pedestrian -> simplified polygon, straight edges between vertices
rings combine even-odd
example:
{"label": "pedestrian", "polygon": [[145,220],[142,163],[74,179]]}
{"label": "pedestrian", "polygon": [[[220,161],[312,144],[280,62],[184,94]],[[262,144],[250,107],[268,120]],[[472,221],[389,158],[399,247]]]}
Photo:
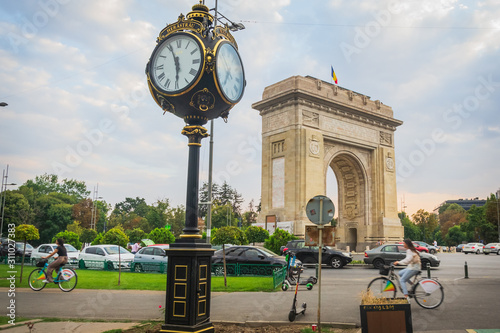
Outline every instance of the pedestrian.
{"label": "pedestrian", "polygon": [[140,244],[140,242],[138,241],[132,245],[131,252],[133,254],[137,253],[141,247]]}
{"label": "pedestrian", "polygon": [[435,239],[433,243],[434,247],[436,247],[437,249],[438,245],[436,240]]}
{"label": "pedestrian", "polygon": [[407,286],[406,285],[407,281],[413,276],[417,274],[421,269],[420,256],[418,252],[410,239],[405,239],[403,244],[406,251],[406,256],[404,260],[394,262],[394,266],[399,264],[403,265],[407,265],[407,267],[399,272],[402,291],[409,302]]}
{"label": "pedestrian", "polygon": [[42,257],[42,259],[47,259],[51,257],[56,254],[58,255],[57,259],[52,262],[52,263],[48,265],[47,270],[46,276],[46,280],[42,281],[45,283],[50,283],[54,282],[53,279],[52,274],[53,270],[60,267],[68,262],[67,251],[64,245],[64,241],[61,237],[56,240],[56,245],[57,245],[56,249],[46,257]]}

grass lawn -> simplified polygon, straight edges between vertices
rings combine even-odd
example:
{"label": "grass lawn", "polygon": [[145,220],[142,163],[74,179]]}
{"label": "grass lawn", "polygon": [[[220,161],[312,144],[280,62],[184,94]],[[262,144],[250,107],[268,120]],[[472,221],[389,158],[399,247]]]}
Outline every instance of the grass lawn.
{"label": "grass lawn", "polygon": [[[120,286],[118,286],[118,279],[119,273],[112,271],[86,270],[77,269],[78,280],[77,289],[100,289],[123,290],[153,290],[164,291],[166,287],[166,274],[121,272]],[[264,291],[268,292],[273,291],[273,281],[272,277],[228,277],[227,282],[228,288],[224,287],[224,277],[212,277],[212,292],[256,291]],[[28,281],[29,274],[37,267],[31,266],[24,266],[22,283],[18,284],[21,270],[20,264],[12,271],[17,271],[16,278],[16,288],[29,288]],[[9,287],[8,275],[8,265],[2,264],[0,267],[0,287]],[[59,288],[54,284],[48,284],[45,288]]]}

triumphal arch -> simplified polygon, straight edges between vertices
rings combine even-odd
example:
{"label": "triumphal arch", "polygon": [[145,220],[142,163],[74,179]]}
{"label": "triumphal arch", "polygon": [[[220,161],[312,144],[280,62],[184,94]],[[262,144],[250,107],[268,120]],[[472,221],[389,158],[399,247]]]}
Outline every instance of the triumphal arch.
{"label": "triumphal arch", "polygon": [[381,241],[393,241],[402,240],[404,232],[398,217],[394,143],[394,132],[403,122],[394,118],[392,108],[367,96],[343,88],[312,77],[294,76],[265,88],[262,100],[252,105],[262,115],[262,168],[261,211],[258,222],[269,220],[289,223],[295,235],[304,236],[305,226],[310,224],[305,211],[305,207],[309,199],[319,194],[326,195],[327,170],[331,167],[337,179],[338,193],[338,222],[336,236],[337,247],[360,251]]}

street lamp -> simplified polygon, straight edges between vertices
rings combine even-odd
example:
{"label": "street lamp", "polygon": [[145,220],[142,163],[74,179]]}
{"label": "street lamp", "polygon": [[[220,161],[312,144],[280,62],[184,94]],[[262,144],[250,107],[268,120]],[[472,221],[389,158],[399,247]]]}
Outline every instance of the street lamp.
{"label": "street lamp", "polygon": [[3,107],[8,106],[8,104],[4,102],[0,102],[0,106]]}
{"label": "street lamp", "polygon": [[500,211],[499,207],[500,195],[500,189],[496,191],[497,207],[497,217],[498,231],[499,243],[500,241]]}

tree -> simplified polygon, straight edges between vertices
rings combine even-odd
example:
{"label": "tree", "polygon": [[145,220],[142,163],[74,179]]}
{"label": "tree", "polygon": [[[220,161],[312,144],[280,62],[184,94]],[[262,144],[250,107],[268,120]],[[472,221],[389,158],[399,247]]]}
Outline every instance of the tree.
{"label": "tree", "polygon": [[40,235],[40,240],[43,242],[48,242],[52,239],[53,235],[61,231],[66,230],[67,226],[72,223],[72,205],[65,203],[57,203],[49,206],[46,212],[46,220],[42,221],[39,221]]}
{"label": "tree", "polygon": [[83,244],[90,243],[92,243],[96,238],[98,234],[95,230],[91,229],[83,229],[83,230],[80,236],[80,239]]}
{"label": "tree", "polygon": [[420,230],[419,229],[409,218],[406,214],[405,212],[399,212],[398,215],[402,224],[404,228],[404,237],[405,239],[409,239],[416,240],[420,238],[421,234]]}
{"label": "tree", "polygon": [[158,200],[155,205],[151,206],[147,214],[146,215],[149,225],[152,229],[165,227],[167,220],[168,211],[170,210],[170,205],[168,199]]}
{"label": "tree", "polygon": [[69,231],[73,232],[80,236],[81,236],[84,231],[84,230],[88,230],[81,227],[79,222],[78,221],[74,221],[73,223],[67,225],[66,230]]}
{"label": "tree", "polygon": [[284,230],[277,228],[273,234],[269,238],[265,240],[264,247],[270,250],[275,253],[279,254],[281,246],[285,246],[290,240],[294,240],[298,239],[296,236]]}
{"label": "tree", "polygon": [[75,233],[70,231],[65,231],[57,233],[52,239],[52,242],[55,243],[55,242],[58,238],[62,238],[66,244],[67,243],[73,245],[76,249],[80,249],[81,247],[81,242],[80,242],[78,234]]}
{"label": "tree", "polygon": [[125,232],[127,236],[128,236],[131,243],[135,243],[138,242],[147,237],[147,234],[142,230],[138,228],[136,228],[132,230],[126,230]]}
{"label": "tree", "polygon": [[149,233],[148,238],[150,239],[157,244],[170,244],[175,242],[175,236],[168,230],[164,228],[156,228]]}
{"label": "tree", "polygon": [[257,213],[255,212],[254,201],[253,199],[252,199],[249,204],[248,209],[247,211],[243,213],[243,226],[246,227],[250,226],[257,221]]}
{"label": "tree", "polygon": [[115,227],[106,232],[103,236],[101,242],[103,244],[112,244],[120,246],[126,248],[127,244],[129,240],[128,236],[124,233],[123,229],[119,227]]}
{"label": "tree", "polygon": [[462,243],[462,242],[467,240],[466,238],[466,234],[462,231],[459,225],[455,225],[450,228],[447,233],[444,240],[447,246],[455,246]]}
{"label": "tree", "polygon": [[246,243],[246,239],[245,235],[239,228],[226,226],[216,230],[215,231],[211,239],[211,243],[215,245],[223,245],[223,259],[224,279],[225,287],[227,287],[226,270],[225,245],[225,244],[229,244],[240,245]]}
{"label": "tree", "polygon": [[57,175],[51,174],[43,174],[45,175],[35,177],[35,180],[28,180],[20,187],[31,188],[35,196],[46,195],[55,192],[62,193],[72,197],[74,197],[75,202],[83,199],[89,195],[91,191],[88,191],[84,182],[71,179],[63,179],[60,183]]}
{"label": "tree", "polygon": [[166,221],[167,225],[170,225],[170,231],[177,237],[181,235],[185,226],[185,207],[182,205],[180,205],[175,208],[170,208],[167,212]]}
{"label": "tree", "polygon": [[87,198],[80,201],[77,204],[73,205],[72,212],[72,216],[74,220],[78,221],[83,228],[91,228],[93,210],[95,205],[91,199]]}
{"label": "tree", "polygon": [[22,259],[21,266],[20,283],[22,282],[23,270],[25,258],[26,246],[27,241],[31,240],[35,240],[40,238],[40,236],[37,228],[32,225],[25,224],[21,224],[23,225],[20,225],[15,228],[15,232],[16,240],[20,240],[24,242],[23,254]]}
{"label": "tree", "polygon": [[30,207],[28,200],[18,191],[4,191],[5,198],[4,215],[4,225],[13,224],[18,225],[25,224],[29,224],[33,219],[34,215]]}
{"label": "tree", "polygon": [[413,222],[418,226],[421,232],[423,242],[427,242],[425,241],[431,242],[433,241],[434,231],[438,225],[438,222],[435,214],[432,214],[420,208],[416,213],[412,215]]}
{"label": "tree", "polygon": [[103,241],[104,233],[98,233],[97,235],[91,243],[91,245],[96,245],[103,244]]}
{"label": "tree", "polygon": [[[449,229],[454,226],[465,222],[467,214],[465,210],[462,207],[455,203],[451,204],[447,204],[440,207],[439,222],[441,229],[441,235],[445,238]],[[442,208],[446,206],[443,210]]]}
{"label": "tree", "polygon": [[269,239],[269,232],[263,228],[254,226],[249,226],[245,231],[246,239],[247,237],[248,242],[255,244],[257,242],[264,242],[268,237]]}
{"label": "tree", "polygon": [[225,226],[237,226],[238,220],[236,216],[233,211],[233,207],[229,204],[224,205],[215,205],[212,210],[212,228],[221,228]]}
{"label": "tree", "polygon": [[124,201],[116,204],[112,214],[124,214],[135,213],[137,216],[146,217],[149,210],[149,207],[146,202],[144,198],[135,197],[135,199],[127,197]]}

